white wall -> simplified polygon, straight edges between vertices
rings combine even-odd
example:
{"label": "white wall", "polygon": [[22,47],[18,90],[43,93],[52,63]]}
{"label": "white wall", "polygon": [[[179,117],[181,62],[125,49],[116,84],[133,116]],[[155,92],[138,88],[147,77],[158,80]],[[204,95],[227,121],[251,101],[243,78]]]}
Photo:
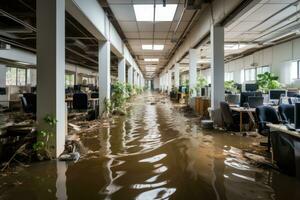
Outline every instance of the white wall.
{"label": "white wall", "polygon": [[153,85],[154,89],[159,89],[160,85],[160,78],[159,77],[155,77],[153,80]]}
{"label": "white wall", "polygon": [[241,70],[244,69],[263,66],[269,65],[271,69],[271,72],[280,77],[280,82],[287,85],[291,85],[299,87],[300,85],[300,80],[293,80],[290,78],[292,61],[300,59],[300,39],[296,39],[291,41],[287,42],[268,48],[258,51],[252,54],[236,60],[231,61],[225,64],[225,72],[234,72],[234,81],[241,83]]}

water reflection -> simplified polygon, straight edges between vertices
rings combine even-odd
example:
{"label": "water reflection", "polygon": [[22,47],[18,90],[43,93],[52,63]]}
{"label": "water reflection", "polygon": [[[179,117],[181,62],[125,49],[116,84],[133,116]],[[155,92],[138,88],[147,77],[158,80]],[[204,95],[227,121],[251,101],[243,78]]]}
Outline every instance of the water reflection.
{"label": "water reflection", "polygon": [[[168,103],[161,103],[160,96],[150,94],[135,100],[134,106],[130,108],[128,116],[115,118],[109,128],[102,128],[95,132],[81,137],[83,144],[93,152],[75,164],[60,162],[47,162],[35,165],[14,176],[0,178],[0,199],[24,199],[24,195],[28,199],[138,199],[244,199],[286,199],[287,195],[291,199],[300,199],[300,183],[295,179],[279,173],[271,169],[267,169],[251,165],[248,160],[243,157],[244,150],[250,148],[252,142],[256,142],[254,138],[243,137],[225,134],[217,131],[207,132],[200,129],[196,123],[185,117]],[[156,105],[150,105],[147,100],[152,99],[158,99]],[[13,184],[17,180],[22,184]]]}

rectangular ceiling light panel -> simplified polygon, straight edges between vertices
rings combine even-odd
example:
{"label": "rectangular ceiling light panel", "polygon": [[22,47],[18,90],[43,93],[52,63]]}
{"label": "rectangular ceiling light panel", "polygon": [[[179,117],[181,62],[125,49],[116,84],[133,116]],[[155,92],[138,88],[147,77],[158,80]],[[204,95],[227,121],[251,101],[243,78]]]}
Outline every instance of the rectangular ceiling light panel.
{"label": "rectangular ceiling light panel", "polygon": [[[177,8],[177,4],[168,4],[164,7],[162,4],[156,4],[155,11],[155,22],[166,21],[173,21],[174,16]],[[154,4],[137,4],[133,5],[136,18],[137,21],[146,21],[153,22],[154,18]]]}
{"label": "rectangular ceiling light panel", "polygon": [[137,21],[153,21],[154,11],[154,6],[151,4],[135,4],[137,5],[133,5],[136,18]]}
{"label": "rectangular ceiling light panel", "polygon": [[164,45],[142,45],[142,49],[145,50],[156,50],[160,51],[164,49]]}
{"label": "rectangular ceiling light panel", "polygon": [[145,58],[144,61],[149,62],[158,62],[160,60],[157,58]]}
{"label": "rectangular ceiling light panel", "polygon": [[157,4],[156,6],[155,17],[155,21],[173,21],[174,16],[177,8],[177,4],[167,4],[165,7],[161,4]]}

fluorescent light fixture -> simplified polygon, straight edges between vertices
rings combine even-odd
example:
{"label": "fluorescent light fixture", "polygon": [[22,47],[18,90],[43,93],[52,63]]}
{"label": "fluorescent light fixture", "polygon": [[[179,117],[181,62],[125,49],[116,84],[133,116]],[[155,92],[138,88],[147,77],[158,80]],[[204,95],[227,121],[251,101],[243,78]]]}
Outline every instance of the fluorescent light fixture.
{"label": "fluorescent light fixture", "polygon": [[203,64],[207,64],[211,62],[211,59],[201,59],[196,63]]}
{"label": "fluorescent light fixture", "polygon": [[147,62],[158,62],[160,60],[157,58],[145,58],[144,61]]}
{"label": "fluorescent light fixture", "polygon": [[299,34],[300,33],[300,29],[299,31],[298,29],[287,33],[271,39],[272,40],[267,41],[266,44],[268,44],[284,38],[290,36],[294,34]]}
{"label": "fluorescent light fixture", "polygon": [[[163,4],[156,4],[155,11],[155,20],[156,22],[163,21],[173,21],[174,16],[177,8],[177,4],[167,4],[164,8]],[[152,4],[136,4],[134,5],[133,5],[136,18],[137,21],[146,21],[153,22],[154,18],[154,5]]]}
{"label": "fluorescent light fixture", "polygon": [[154,14],[154,8],[153,4],[135,4],[137,5],[133,5],[136,18],[137,21],[151,21],[152,23],[154,16],[153,18]]}
{"label": "fluorescent light fixture", "polygon": [[145,67],[145,68],[147,72],[152,71],[156,71],[156,65],[149,65]]}
{"label": "fluorescent light fixture", "polygon": [[163,50],[164,49],[164,45],[142,45],[142,49],[145,50]]}
{"label": "fluorescent light fixture", "polygon": [[142,49],[145,50],[152,50],[153,49],[152,45],[142,45]]}
{"label": "fluorescent light fixture", "polygon": [[246,44],[225,44],[224,46],[224,50],[236,50],[241,49],[247,46]]}
{"label": "fluorescent light fixture", "polygon": [[163,5],[164,4],[158,4],[156,5],[155,16],[155,21],[173,21],[174,16],[177,8],[177,4],[166,4],[165,8]]}
{"label": "fluorescent light fixture", "polygon": [[153,50],[163,50],[164,49],[164,45],[153,45]]}

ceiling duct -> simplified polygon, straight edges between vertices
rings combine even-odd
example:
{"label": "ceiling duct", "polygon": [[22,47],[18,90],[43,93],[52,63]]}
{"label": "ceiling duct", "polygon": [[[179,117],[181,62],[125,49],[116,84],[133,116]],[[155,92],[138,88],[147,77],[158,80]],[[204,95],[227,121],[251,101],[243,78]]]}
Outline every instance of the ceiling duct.
{"label": "ceiling duct", "polygon": [[210,1],[208,0],[185,0],[185,9],[188,10],[194,10],[201,9],[201,8],[204,3],[208,3]]}

